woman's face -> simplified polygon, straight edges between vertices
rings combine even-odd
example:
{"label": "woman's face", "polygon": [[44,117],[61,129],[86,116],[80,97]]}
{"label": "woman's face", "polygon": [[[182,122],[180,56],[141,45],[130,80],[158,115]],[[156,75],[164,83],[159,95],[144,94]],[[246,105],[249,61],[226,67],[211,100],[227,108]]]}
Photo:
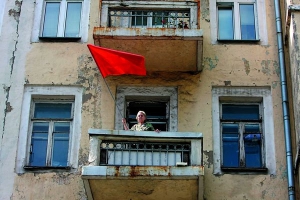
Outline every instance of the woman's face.
{"label": "woman's face", "polygon": [[137,119],[138,123],[144,123],[144,122],[146,118],[144,114],[140,112],[137,114]]}

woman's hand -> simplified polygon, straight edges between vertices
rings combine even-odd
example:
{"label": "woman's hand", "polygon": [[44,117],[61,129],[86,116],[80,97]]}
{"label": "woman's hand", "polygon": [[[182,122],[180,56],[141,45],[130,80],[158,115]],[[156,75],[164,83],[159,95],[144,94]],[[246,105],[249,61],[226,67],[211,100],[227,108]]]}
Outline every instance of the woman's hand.
{"label": "woman's hand", "polygon": [[159,129],[155,129],[155,132],[159,133],[161,131]]}
{"label": "woman's hand", "polygon": [[128,130],[129,129],[127,125],[126,120],[124,117],[122,120],[123,125],[125,130]]}

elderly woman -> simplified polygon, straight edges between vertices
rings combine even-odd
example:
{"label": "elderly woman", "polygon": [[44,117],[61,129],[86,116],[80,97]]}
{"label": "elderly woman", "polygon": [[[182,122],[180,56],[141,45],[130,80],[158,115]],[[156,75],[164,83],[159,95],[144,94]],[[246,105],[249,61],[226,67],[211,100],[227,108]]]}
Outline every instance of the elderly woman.
{"label": "elderly woman", "polygon": [[[153,125],[150,123],[146,122],[147,116],[146,118],[146,113],[143,111],[139,111],[137,114],[136,118],[138,123],[132,126],[130,130],[135,131],[153,131],[160,132],[160,130],[156,129],[154,129]],[[129,130],[125,119],[122,119],[122,120],[124,127],[125,130]]]}

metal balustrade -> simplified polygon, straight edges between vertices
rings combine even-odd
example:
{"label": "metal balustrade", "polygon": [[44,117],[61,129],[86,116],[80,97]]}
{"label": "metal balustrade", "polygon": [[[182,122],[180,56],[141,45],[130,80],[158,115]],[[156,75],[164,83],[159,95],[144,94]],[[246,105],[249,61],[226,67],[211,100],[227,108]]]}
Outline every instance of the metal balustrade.
{"label": "metal balustrade", "polygon": [[188,165],[190,164],[189,160],[191,148],[191,143],[184,143],[180,142],[176,143],[172,142],[169,143],[165,142],[130,142],[102,141],[100,148],[101,153],[100,160],[100,165],[107,165],[130,166],[175,166],[179,163],[185,163]]}
{"label": "metal balustrade", "polygon": [[190,10],[127,10],[113,9],[109,9],[108,16],[109,14],[109,22],[108,27],[117,27],[140,28],[162,28],[189,29],[191,28],[190,23]]}

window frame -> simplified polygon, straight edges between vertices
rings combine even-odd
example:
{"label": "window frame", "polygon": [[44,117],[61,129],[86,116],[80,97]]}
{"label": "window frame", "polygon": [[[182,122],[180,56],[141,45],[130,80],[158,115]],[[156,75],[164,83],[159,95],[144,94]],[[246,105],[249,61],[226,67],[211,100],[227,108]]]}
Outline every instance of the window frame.
{"label": "window frame", "polygon": [[[34,18],[34,22],[32,31],[31,40],[32,42],[53,41],[57,42],[62,41],[62,42],[67,41],[67,42],[71,41],[76,42],[87,42],[88,40],[88,25],[89,21],[90,1],[92,0],[36,0]],[[43,28],[46,2],[58,2],[62,3],[63,1],[64,6],[60,5],[60,12],[63,8],[67,8],[67,2],[82,2],[80,23],[79,36],[77,37],[65,37],[61,35],[57,35],[56,37],[43,37]],[[58,22],[58,26],[60,26],[60,30],[64,30],[61,32],[57,32],[64,35],[65,27],[65,20],[64,23]],[[65,9],[63,13],[59,13],[60,16],[65,19],[67,10]]]}
{"label": "window frame", "polygon": [[[218,32],[218,37],[217,35],[218,41],[239,41],[237,40],[244,41],[259,41],[259,32],[258,21],[256,1],[254,0],[232,0],[232,2],[225,2],[218,0],[217,3],[217,17],[219,14],[219,8],[227,8],[231,7],[232,9],[233,19],[233,39],[223,39],[219,37],[220,30],[219,29],[219,21],[217,22]],[[242,39],[241,20],[240,9],[240,5],[253,5],[254,11],[253,9],[254,14],[255,34],[255,39]],[[229,3],[233,5],[225,5]],[[217,19],[219,18],[218,16]]]}
{"label": "window frame", "polygon": [[[50,170],[61,170],[65,171],[76,172],[78,168],[78,161],[79,151],[81,132],[81,119],[82,97],[83,91],[82,87],[68,86],[33,86],[27,85],[24,89],[24,94],[22,106],[21,124],[20,129],[19,136],[17,157],[16,168],[16,173],[24,173],[29,172],[33,170],[39,172],[47,172]],[[67,166],[60,167],[52,166],[29,166],[30,149],[32,132],[32,123],[31,121],[32,113],[34,110],[33,106],[35,102],[73,102],[73,122],[70,126],[68,157]]]}
{"label": "window frame", "polygon": [[[250,102],[246,103],[242,102],[226,102],[220,101],[220,119],[219,117],[220,123],[221,145],[221,169],[225,171],[232,171],[236,170],[245,171],[265,171],[268,169],[265,167],[264,144],[264,137],[263,132],[264,134],[262,123],[263,125],[262,104],[259,99],[256,100],[259,102]],[[223,124],[238,124],[239,130],[238,128],[239,136],[239,166],[235,167],[224,166],[223,142],[222,139],[223,136],[222,127]],[[260,148],[261,158],[261,167],[248,167],[248,169],[245,165],[246,161],[245,148],[245,142],[244,138],[245,126],[250,124],[259,124],[260,133],[261,137],[260,139],[261,144]],[[222,119],[223,109],[223,105],[242,105],[247,106],[258,105],[259,107],[259,119],[255,120],[232,119],[231,120],[227,119]]]}
{"label": "window frame", "polygon": [[[71,134],[73,130],[74,110],[74,100],[72,99],[60,100],[54,100],[50,101],[45,99],[33,98],[31,103],[30,124],[30,129],[28,139],[28,143],[27,156],[28,154],[27,159],[26,163],[27,163],[25,167],[28,168],[36,167],[63,168],[68,168],[69,166],[70,148],[68,148],[67,162],[67,166],[60,167],[52,165],[53,151],[54,147],[53,146],[54,123],[59,122],[69,122],[70,124],[69,139],[68,143],[69,143],[68,147],[70,147],[71,141]],[[33,124],[36,122],[48,122],[49,124],[47,144],[46,162],[46,166],[35,166],[30,164],[30,160],[32,151],[31,143],[32,145]],[[44,103],[57,104],[70,103],[72,104],[71,109],[71,118],[51,119],[53,118],[34,118],[35,106],[38,103]]]}
{"label": "window frame", "polygon": [[[268,40],[267,29],[264,27],[267,27],[266,20],[266,8],[264,0],[210,0],[210,8],[211,40],[211,44],[236,43],[253,43],[263,45],[268,45]],[[232,4],[234,14],[233,17],[239,19],[237,20],[233,19],[234,23],[239,25],[237,30],[235,27],[234,30],[239,33],[235,33],[234,39],[219,39],[218,8],[219,5],[230,4]],[[239,12],[237,12],[240,4],[254,4],[254,11],[256,39],[254,40],[241,40],[240,21]]]}
{"label": "window frame", "polygon": [[[45,0],[43,6],[43,12],[42,16],[41,25],[40,30],[41,28],[40,36],[38,37],[43,38],[75,38],[73,39],[79,38],[77,39],[81,38],[81,28],[83,12],[83,8],[84,0]],[[78,36],[76,37],[69,37],[65,36],[66,24],[68,7],[68,3],[77,3],[80,2],[81,4],[80,19]],[[58,17],[57,31],[57,35],[55,36],[43,36],[44,31],[45,17],[46,11],[46,7],[47,3],[60,3]]]}
{"label": "window frame", "polygon": [[[270,87],[212,87],[212,109],[213,137],[214,165],[213,174],[220,175],[225,173],[244,174],[255,174],[259,173],[270,174],[276,175],[275,143],[274,137],[273,106],[271,91]],[[222,168],[222,145],[220,111],[220,103],[233,103],[256,104],[261,104],[261,108],[262,122],[261,128],[264,135],[264,147],[263,151],[264,165],[260,168],[255,168],[254,170],[246,168]]]}
{"label": "window frame", "polygon": [[[176,132],[178,128],[177,122],[178,110],[178,92],[176,87],[131,87],[119,86],[117,89],[116,101],[115,118],[115,130],[123,130],[122,117],[126,115],[126,102],[129,100],[144,100],[156,98],[158,100],[160,99],[165,102],[168,98],[169,109],[168,124],[167,123],[168,131]],[[122,112],[123,116],[120,115],[120,112]]]}

